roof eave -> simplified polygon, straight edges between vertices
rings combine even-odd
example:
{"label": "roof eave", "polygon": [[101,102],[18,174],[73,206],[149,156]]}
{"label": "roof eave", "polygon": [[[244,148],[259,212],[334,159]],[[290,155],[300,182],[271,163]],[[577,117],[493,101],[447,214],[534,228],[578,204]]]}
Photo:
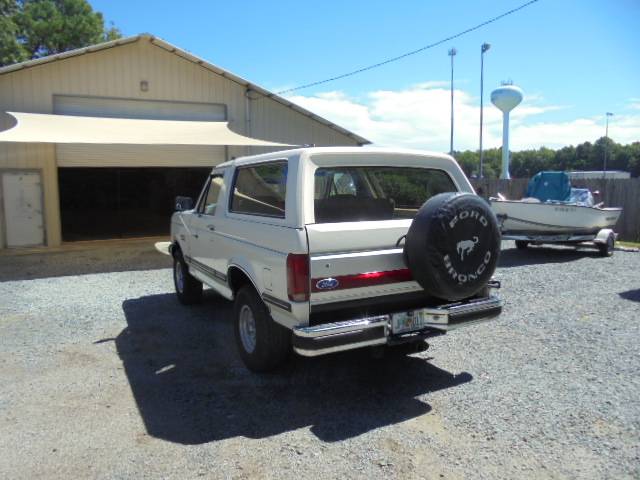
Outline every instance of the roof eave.
{"label": "roof eave", "polygon": [[288,107],[352,138],[362,145],[367,144],[372,144],[369,140],[354,133],[321,117],[278,95],[243,78],[206,61],[158,37],[149,36],[151,43],[212,71],[247,88]]}
{"label": "roof eave", "polygon": [[131,37],[122,38],[94,45],[89,46],[39,58],[29,60],[5,66],[0,68],[0,75],[53,62],[54,61],[62,60],[84,54],[103,50],[130,43],[135,42],[146,35],[136,35]]}
{"label": "roof eave", "polygon": [[137,35],[98,44],[40,58],[25,61],[0,68],[0,75],[22,70],[33,67],[111,48],[135,42],[146,38],[150,43],[222,76],[251,90],[286,106],[297,112],[315,120],[336,131],[353,139],[360,145],[372,144],[369,140],[354,133],[318,115],[313,113],[286,99],[213,64],[163,40],[163,39],[147,33]]}

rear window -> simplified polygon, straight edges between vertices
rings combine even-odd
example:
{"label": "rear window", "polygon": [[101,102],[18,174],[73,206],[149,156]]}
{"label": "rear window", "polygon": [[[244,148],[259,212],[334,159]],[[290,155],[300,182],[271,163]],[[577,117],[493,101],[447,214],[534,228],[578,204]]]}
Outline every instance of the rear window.
{"label": "rear window", "polygon": [[238,168],[235,179],[230,208],[232,212],[280,218],[285,218],[285,207],[287,172],[287,162],[279,162]]}
{"label": "rear window", "polygon": [[343,167],[317,168],[315,175],[315,188],[314,203],[316,223],[322,223],[413,218],[423,203],[436,194],[457,191],[455,185],[447,173],[441,170],[419,168],[365,166],[361,167]]}

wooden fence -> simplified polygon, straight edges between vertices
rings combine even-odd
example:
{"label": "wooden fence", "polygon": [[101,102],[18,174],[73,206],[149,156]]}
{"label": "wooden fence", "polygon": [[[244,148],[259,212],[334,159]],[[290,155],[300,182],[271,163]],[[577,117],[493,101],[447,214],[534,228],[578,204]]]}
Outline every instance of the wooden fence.
{"label": "wooden fence", "polygon": [[[629,179],[614,179],[604,180],[600,179],[578,180],[572,180],[572,186],[579,188],[589,188],[592,192],[598,190],[601,194],[601,200],[608,206],[623,207],[623,211],[614,230],[619,234],[619,239],[636,242],[640,242],[640,178],[631,178]],[[509,199],[520,199],[525,193],[529,179],[500,180],[496,179],[470,179],[478,194],[484,197],[495,196],[499,192]]]}

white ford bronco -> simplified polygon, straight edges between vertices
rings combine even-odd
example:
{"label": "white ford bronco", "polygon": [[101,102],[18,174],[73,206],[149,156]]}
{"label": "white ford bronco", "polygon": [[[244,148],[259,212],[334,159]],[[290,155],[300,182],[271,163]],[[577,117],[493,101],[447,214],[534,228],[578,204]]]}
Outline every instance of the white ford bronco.
{"label": "white ford bronco", "polygon": [[214,167],[197,201],[179,196],[171,223],[171,251],[174,261],[174,281],[178,299],[186,305],[200,301],[204,283],[234,303],[234,329],[238,350],[247,368],[256,371],[272,370],[286,358],[292,347],[299,355],[312,356],[367,346],[425,344],[426,338],[500,314],[503,302],[491,292],[500,285],[492,279],[500,249],[500,231],[489,205],[477,195],[457,163],[449,155],[360,147],[325,147],[296,149],[235,159]]}

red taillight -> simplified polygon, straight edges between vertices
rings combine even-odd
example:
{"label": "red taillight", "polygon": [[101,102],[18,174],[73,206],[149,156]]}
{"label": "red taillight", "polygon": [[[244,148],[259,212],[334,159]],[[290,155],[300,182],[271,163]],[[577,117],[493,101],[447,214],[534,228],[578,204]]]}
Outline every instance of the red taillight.
{"label": "red taillight", "polygon": [[[335,284],[334,289],[345,289],[377,286],[392,283],[406,282],[414,279],[409,269],[397,269],[399,270],[382,271],[378,271],[333,277]],[[318,281],[324,279],[314,279],[312,281],[312,291],[317,292],[328,291],[318,287]]]}
{"label": "red taillight", "polygon": [[287,257],[287,287],[289,300],[298,302],[309,300],[309,256],[306,254],[289,254]]}

